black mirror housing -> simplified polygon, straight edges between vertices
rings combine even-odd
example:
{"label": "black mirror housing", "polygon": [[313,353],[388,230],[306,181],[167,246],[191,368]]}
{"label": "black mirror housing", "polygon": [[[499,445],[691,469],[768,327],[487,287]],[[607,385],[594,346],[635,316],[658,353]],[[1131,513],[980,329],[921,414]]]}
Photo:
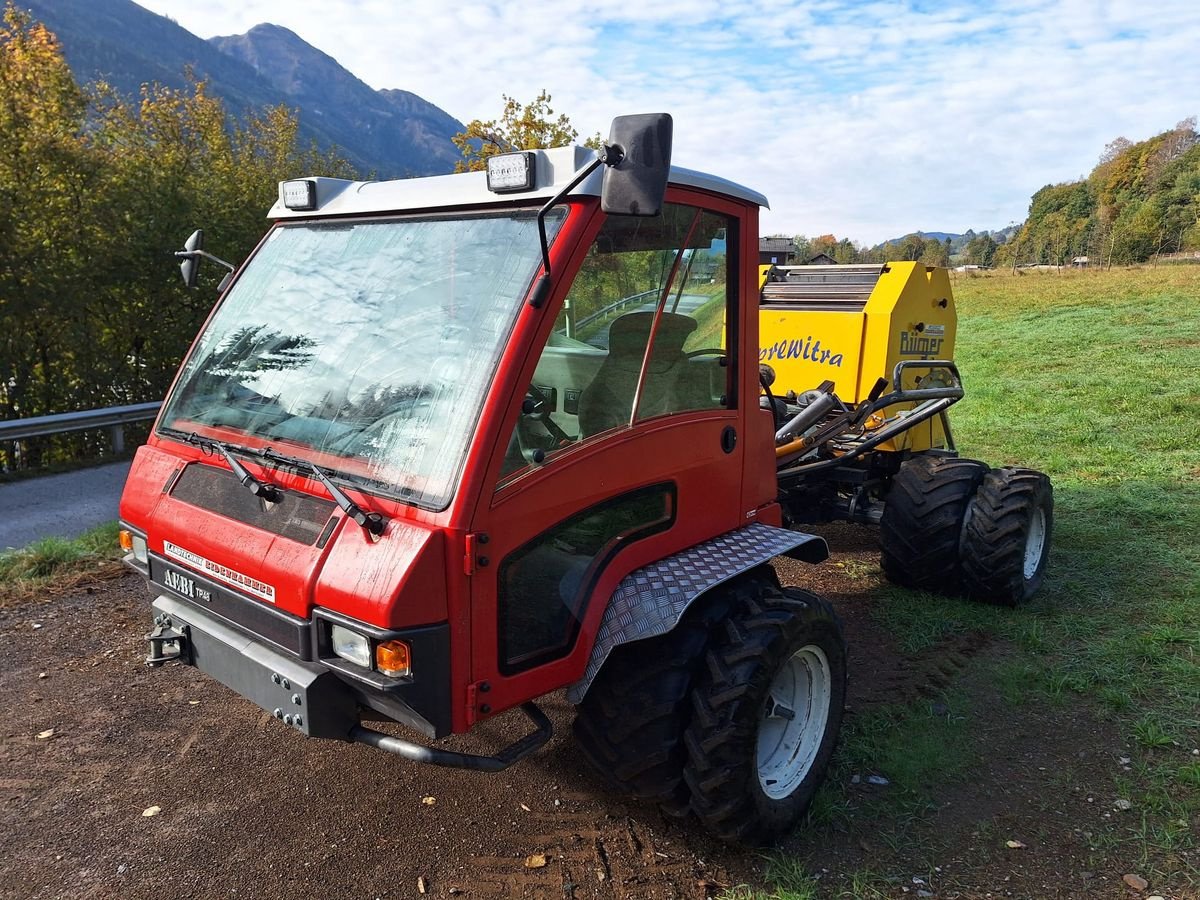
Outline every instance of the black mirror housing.
{"label": "black mirror housing", "polygon": [[644,217],[657,216],[661,211],[670,169],[673,129],[673,118],[666,113],[619,116],[613,119],[605,154],[620,159],[615,165],[606,159],[601,192],[601,207],[607,214]]}

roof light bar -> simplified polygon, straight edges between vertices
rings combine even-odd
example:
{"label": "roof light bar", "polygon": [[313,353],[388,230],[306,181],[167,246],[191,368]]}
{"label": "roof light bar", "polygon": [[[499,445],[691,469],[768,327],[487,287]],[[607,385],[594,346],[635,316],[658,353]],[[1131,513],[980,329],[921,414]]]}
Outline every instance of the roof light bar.
{"label": "roof light bar", "polygon": [[292,210],[313,210],[317,208],[316,185],[313,180],[295,180],[281,183],[281,195],[285,207]]}
{"label": "roof light bar", "polygon": [[496,193],[511,193],[531,190],[535,186],[536,154],[531,150],[492,156],[487,159],[487,185],[489,190]]}

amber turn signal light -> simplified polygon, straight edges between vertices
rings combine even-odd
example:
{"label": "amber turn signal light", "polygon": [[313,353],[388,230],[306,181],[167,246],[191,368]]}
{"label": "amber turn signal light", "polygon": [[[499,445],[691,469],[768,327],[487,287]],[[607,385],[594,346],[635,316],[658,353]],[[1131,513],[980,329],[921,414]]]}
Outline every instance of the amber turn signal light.
{"label": "amber turn signal light", "polygon": [[129,530],[121,529],[118,534],[119,544],[121,549],[126,552],[130,552],[133,547],[133,535]]}
{"label": "amber turn signal light", "polygon": [[408,644],[399,640],[390,640],[379,643],[376,647],[376,668],[380,673],[390,677],[403,677],[411,674],[411,656]]}

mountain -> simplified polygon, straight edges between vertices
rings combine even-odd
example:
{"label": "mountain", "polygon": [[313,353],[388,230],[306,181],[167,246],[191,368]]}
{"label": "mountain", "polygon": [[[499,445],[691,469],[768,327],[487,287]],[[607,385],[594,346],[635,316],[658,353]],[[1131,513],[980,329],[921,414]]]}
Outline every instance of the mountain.
{"label": "mountain", "polygon": [[363,172],[374,172],[378,178],[449,173],[460,156],[450,139],[464,126],[448,114],[414,94],[400,90],[375,91],[327,55],[280,26],[260,24],[244,35],[201,40],[168,18],[153,13],[128,0],[21,0],[20,4],[58,36],[73,72],[80,83],[104,79],[126,95],[136,96],[142,84],[153,82],[180,89],[186,85],[186,69],[210,83],[211,93],[221,98],[234,116],[244,116],[252,110],[282,104],[299,109],[301,135],[325,147],[334,146]]}
{"label": "mountain", "polygon": [[413,174],[437,174],[451,171],[461,155],[449,139],[464,126],[437,107],[407,91],[393,90],[376,91],[343,68],[335,59],[313,47],[285,27],[263,23],[238,36],[212,38],[209,43],[226,55],[249,65],[257,74],[283,93],[305,114],[319,116],[322,126],[336,135],[353,136],[355,151],[364,158],[383,160],[398,146],[422,147],[428,157],[423,166],[411,159],[404,161]]}

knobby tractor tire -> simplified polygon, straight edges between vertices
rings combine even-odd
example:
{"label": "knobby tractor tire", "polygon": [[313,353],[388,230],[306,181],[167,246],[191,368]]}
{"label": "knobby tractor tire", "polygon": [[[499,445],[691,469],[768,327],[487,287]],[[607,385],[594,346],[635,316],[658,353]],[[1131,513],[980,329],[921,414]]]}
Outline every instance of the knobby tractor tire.
{"label": "knobby tractor tire", "polygon": [[966,594],[971,598],[1000,605],[1016,606],[1028,600],[1042,584],[1049,555],[1053,520],[1053,498],[1051,482],[1045,474],[1025,468],[1002,468],[990,472],[983,480],[969,508],[962,540],[961,556]]}
{"label": "knobby tractor tire", "polygon": [[978,487],[989,471],[987,464],[971,459],[922,455],[907,460],[893,479],[885,500],[884,512],[880,523],[881,563],[885,576],[894,583],[905,587],[953,595],[962,591],[963,576],[960,560],[960,541],[968,508]]}
{"label": "knobby tractor tire", "polygon": [[681,818],[689,813],[689,794],[681,776],[684,762],[683,734],[691,717],[690,693],[701,669],[712,629],[730,611],[732,600],[726,592],[718,590],[694,603],[674,630],[660,636],[620,646],[612,652],[578,708],[573,727],[576,740],[585,757],[614,790],[656,803],[670,817]]}
{"label": "knobby tractor tire", "polygon": [[736,605],[712,639],[702,675],[693,693],[693,715],[684,737],[688,756],[683,775],[691,794],[691,808],[712,833],[727,841],[763,845],[791,829],[809,805],[825,773],[837,739],[845,697],[846,652],[840,624],[829,605],[808,592],[781,588],[766,579],[741,583],[736,589]]}

